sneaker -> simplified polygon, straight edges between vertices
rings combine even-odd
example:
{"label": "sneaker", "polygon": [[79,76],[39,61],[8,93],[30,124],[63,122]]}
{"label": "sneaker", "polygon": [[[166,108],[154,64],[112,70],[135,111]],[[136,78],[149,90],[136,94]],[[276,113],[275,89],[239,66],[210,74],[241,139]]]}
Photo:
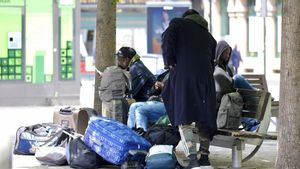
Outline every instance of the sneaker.
{"label": "sneaker", "polygon": [[200,160],[199,158],[199,163],[202,169],[202,165],[203,167],[206,166],[211,166],[208,156],[209,155],[201,155]]}
{"label": "sneaker", "polygon": [[183,169],[203,169],[199,166],[201,165],[197,162],[193,163],[190,162],[188,166]]}
{"label": "sneaker", "polygon": [[189,155],[189,165],[183,169],[201,169],[200,166],[199,162],[198,162],[196,154],[192,154],[194,155]]}
{"label": "sneaker", "polygon": [[144,136],[146,133],[143,128],[138,128],[134,131],[141,136]]}

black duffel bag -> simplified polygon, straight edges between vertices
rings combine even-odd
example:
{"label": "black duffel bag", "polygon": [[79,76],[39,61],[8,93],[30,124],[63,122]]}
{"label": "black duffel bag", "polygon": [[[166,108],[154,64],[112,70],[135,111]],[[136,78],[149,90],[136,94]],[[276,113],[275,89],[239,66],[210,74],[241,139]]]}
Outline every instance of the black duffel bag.
{"label": "black duffel bag", "polygon": [[144,136],[152,145],[173,145],[174,147],[177,146],[177,145],[181,138],[179,133],[178,129],[171,126],[167,126],[159,124],[154,124],[149,128]]}
{"label": "black duffel bag", "polygon": [[82,138],[78,137],[70,141],[66,149],[66,157],[69,164],[72,168],[79,168],[92,169],[99,168],[100,166],[104,161],[102,157],[101,157],[96,153],[88,147],[85,144],[81,139]]}

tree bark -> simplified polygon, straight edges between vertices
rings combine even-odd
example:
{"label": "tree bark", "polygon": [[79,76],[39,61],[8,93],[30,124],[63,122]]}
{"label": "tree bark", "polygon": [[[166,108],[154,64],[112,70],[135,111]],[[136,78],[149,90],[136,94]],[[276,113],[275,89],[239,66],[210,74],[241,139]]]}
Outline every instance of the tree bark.
{"label": "tree bark", "polygon": [[282,30],[282,54],[281,58],[280,91],[279,123],[280,124],[279,128],[278,147],[279,145],[276,167],[278,169],[295,169],[300,167],[300,159],[299,161],[300,153],[300,102],[300,52],[300,0],[283,0]]}
{"label": "tree bark", "polygon": [[[114,56],[116,45],[116,4],[117,0],[98,0],[97,6],[97,10],[96,35],[96,50],[95,67],[102,72],[103,72],[106,67],[111,66],[115,64],[115,56]],[[94,101],[94,109],[99,113],[97,114],[101,115],[102,111],[101,101],[99,97],[100,76],[98,75],[96,71],[95,72],[95,78]]]}

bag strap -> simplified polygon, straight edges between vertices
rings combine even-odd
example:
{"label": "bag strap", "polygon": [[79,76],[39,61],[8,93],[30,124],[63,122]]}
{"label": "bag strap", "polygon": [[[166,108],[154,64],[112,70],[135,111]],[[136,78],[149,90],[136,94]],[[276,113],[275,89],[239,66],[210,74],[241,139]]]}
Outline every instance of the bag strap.
{"label": "bag strap", "polygon": [[40,145],[41,146],[45,146],[46,145],[56,137],[61,134],[62,134],[64,129],[61,129],[53,135],[51,136],[52,137],[47,140],[47,142],[46,140],[44,144]]}
{"label": "bag strap", "polygon": [[131,94],[132,89],[132,85],[130,80],[129,77],[128,78],[123,70],[122,69],[122,74],[125,79],[126,83],[126,89],[127,87],[129,89],[128,94],[128,98],[132,98],[132,92]]}
{"label": "bag strap", "polygon": [[67,130],[68,129],[63,128],[61,129],[50,138],[46,141],[45,142],[44,144],[40,145],[41,146],[45,146],[50,142],[56,137],[61,134],[64,133],[71,137],[73,139],[74,139],[78,137],[82,137],[84,136],[78,133],[74,133],[76,132],[72,133]]}
{"label": "bag strap", "polygon": [[69,136],[74,139],[78,137],[83,138],[81,137],[85,137],[83,135],[75,132],[71,133],[65,130],[63,130],[63,133],[67,134]]}

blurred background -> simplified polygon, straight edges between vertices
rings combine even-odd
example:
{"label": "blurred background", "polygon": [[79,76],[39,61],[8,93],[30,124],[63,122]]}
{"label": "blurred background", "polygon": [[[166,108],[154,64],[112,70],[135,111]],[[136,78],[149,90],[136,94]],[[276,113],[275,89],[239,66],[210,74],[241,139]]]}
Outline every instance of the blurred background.
{"label": "blurred background", "polygon": [[[97,0],[1,0],[0,5],[0,100],[0,106],[57,105],[77,105],[93,107],[94,87],[94,63],[96,43],[96,28]],[[237,46],[240,51],[243,61],[238,69],[240,74],[266,74],[269,90],[277,101],[279,94],[280,57],[281,53],[281,23],[282,1],[278,0],[151,0],[119,0],[117,7],[116,49],[125,46],[130,46],[136,49],[149,69],[155,74],[163,67],[160,45],[162,32],[166,29],[170,20],[175,17],[180,17],[183,12],[189,8],[193,8],[200,12],[209,23],[209,30],[217,41],[226,40],[232,47]]]}

